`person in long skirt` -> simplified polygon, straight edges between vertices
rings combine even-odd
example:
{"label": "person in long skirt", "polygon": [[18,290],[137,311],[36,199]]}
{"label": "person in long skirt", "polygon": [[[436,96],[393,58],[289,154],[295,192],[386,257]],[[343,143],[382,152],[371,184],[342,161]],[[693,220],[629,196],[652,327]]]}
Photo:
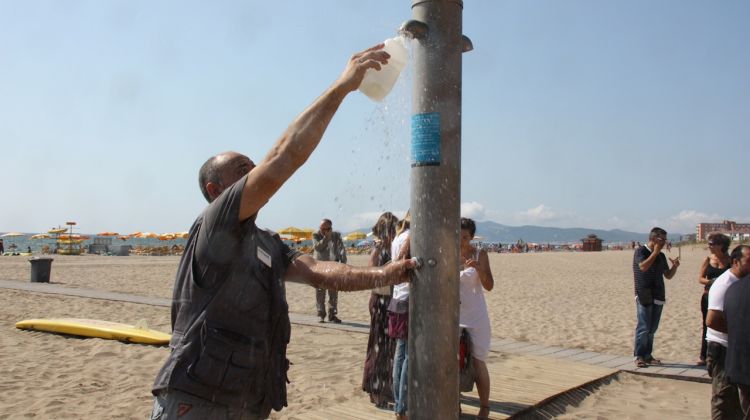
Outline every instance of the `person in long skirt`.
{"label": "person in long skirt", "polygon": [[[373,289],[370,297],[369,308],[371,319],[366,358],[364,366],[362,389],[370,394],[370,401],[380,408],[386,408],[389,403],[393,403],[392,378],[393,359],[395,348],[395,340],[388,336],[387,332],[388,318],[388,307],[391,301],[392,289],[389,285],[384,287]],[[391,262],[391,243],[396,234],[396,227],[399,219],[390,212],[386,212],[381,215],[372,230],[376,241],[370,256],[370,266],[381,266]]]}

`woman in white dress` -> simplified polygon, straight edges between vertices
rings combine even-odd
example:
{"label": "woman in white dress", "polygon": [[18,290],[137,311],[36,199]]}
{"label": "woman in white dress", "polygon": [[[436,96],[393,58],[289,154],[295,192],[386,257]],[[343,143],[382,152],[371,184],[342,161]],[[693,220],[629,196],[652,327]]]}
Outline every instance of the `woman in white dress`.
{"label": "woman in white dress", "polygon": [[490,325],[488,312],[483,290],[491,291],[494,286],[494,281],[486,251],[475,248],[471,243],[476,231],[476,226],[473,220],[466,218],[461,218],[461,233],[460,260],[462,264],[460,274],[460,324],[468,330],[472,342],[471,353],[475,369],[475,381],[481,405],[477,418],[488,418],[489,412],[489,402],[490,380],[486,362],[489,353],[490,341]]}

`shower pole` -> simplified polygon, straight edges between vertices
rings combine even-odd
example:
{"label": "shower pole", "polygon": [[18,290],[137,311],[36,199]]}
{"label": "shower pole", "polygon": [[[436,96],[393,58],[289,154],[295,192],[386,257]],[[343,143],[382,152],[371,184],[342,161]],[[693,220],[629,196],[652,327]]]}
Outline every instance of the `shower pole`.
{"label": "shower pole", "polygon": [[461,129],[461,53],[471,49],[469,39],[462,36],[463,0],[412,0],[412,20],[405,22],[401,29],[414,39],[414,68],[411,127],[411,254],[420,258],[423,264],[415,273],[411,281],[408,350],[408,414],[410,419],[458,419],[459,407],[458,371],[459,269]]}

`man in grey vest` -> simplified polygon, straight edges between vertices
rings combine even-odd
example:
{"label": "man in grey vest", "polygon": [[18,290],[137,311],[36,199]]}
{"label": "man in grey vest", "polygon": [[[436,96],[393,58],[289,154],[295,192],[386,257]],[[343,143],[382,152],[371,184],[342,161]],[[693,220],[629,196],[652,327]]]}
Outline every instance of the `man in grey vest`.
{"label": "man in grey vest", "polygon": [[[334,261],[343,263],[347,262],[346,252],[340,232],[336,232],[332,230],[332,221],[329,219],[322,219],[319,230],[313,234],[313,257],[319,261]],[[328,289],[329,298],[328,321],[335,323],[341,323],[341,321],[337,316],[337,303],[338,291],[334,289]],[[320,322],[324,322],[326,314],[325,301],[326,290],[321,288],[316,288],[316,302],[317,314],[320,319]]]}
{"label": "man in grey vest", "polygon": [[173,295],[171,353],[157,375],[152,391],[155,397],[151,419],[263,419],[287,405],[286,387],[289,362],[286,358],[286,347],[290,337],[290,325],[284,285],[286,281],[302,282],[319,288],[345,290],[365,290],[406,281],[415,264],[412,260],[399,261],[384,267],[353,267],[335,262],[323,262],[290,249],[275,233],[260,229],[255,224],[257,213],[306,160],[317,146],[334,114],[347,95],[358,88],[367,69],[379,70],[390,58],[380,44],[352,56],[343,72],[333,84],[294,120],[259,164],[236,152],[225,152],[206,160],[199,172],[200,189],[209,204],[192,225],[176,277]]}

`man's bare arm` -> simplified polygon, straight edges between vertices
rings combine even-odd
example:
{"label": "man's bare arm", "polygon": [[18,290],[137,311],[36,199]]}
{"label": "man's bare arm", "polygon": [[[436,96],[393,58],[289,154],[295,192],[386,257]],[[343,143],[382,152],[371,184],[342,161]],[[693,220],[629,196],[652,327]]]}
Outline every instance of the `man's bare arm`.
{"label": "man's bare arm", "polygon": [[284,279],[286,281],[305,283],[318,288],[343,291],[350,291],[367,290],[378,287],[402,283],[409,281],[409,273],[415,266],[415,262],[410,259],[395,262],[379,267],[356,267],[330,261],[318,261],[308,255],[304,255],[295,259],[289,268]]}
{"label": "man's bare arm", "polygon": [[317,146],[335,113],[347,95],[359,87],[366,71],[371,68],[379,70],[387,62],[389,55],[382,49],[383,43],[352,56],[340,77],[319,97],[295,119],[277,141],[268,154],[249,174],[243,190],[239,216],[240,220],[246,220],[258,212],[302,164],[306,161]]}

